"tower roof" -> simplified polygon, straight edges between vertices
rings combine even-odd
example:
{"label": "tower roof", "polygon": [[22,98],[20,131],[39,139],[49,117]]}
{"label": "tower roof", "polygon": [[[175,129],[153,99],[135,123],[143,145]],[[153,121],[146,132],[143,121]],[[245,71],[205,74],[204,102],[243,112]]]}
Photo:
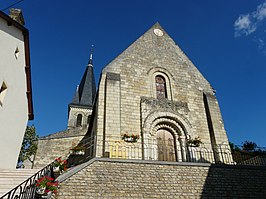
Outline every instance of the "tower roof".
{"label": "tower roof", "polygon": [[96,92],[96,87],[94,75],[92,60],[92,53],[93,51],[91,49],[90,57],[89,61],[83,76],[81,81],[78,87],[77,88],[74,96],[71,103],[69,105],[87,108],[92,107]]}

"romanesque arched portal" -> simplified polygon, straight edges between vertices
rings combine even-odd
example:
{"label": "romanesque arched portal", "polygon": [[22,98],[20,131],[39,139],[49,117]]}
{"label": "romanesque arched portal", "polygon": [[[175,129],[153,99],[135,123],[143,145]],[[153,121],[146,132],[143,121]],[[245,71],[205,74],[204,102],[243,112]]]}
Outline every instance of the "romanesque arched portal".
{"label": "romanesque arched portal", "polygon": [[175,161],[186,161],[188,155],[186,143],[187,140],[190,135],[190,130],[191,128],[189,122],[176,113],[156,111],[148,115],[146,119],[145,119],[142,131],[143,135],[143,141],[144,159],[149,160]]}

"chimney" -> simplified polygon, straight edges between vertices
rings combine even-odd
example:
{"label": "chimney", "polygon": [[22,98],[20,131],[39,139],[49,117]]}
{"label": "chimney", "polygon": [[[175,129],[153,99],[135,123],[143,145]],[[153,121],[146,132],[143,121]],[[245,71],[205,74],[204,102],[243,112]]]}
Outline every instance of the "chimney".
{"label": "chimney", "polygon": [[22,25],[25,25],[25,22],[22,14],[22,10],[20,9],[12,8],[8,11],[10,11],[9,16],[11,18],[16,21]]}

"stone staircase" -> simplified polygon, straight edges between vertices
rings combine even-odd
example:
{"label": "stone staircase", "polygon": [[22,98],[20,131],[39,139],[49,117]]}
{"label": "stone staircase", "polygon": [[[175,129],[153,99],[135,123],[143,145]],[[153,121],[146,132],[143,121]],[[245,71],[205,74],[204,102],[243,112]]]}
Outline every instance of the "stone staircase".
{"label": "stone staircase", "polygon": [[39,169],[16,169],[12,170],[0,169],[0,197],[2,196],[9,191],[14,188],[21,183],[39,171]]}

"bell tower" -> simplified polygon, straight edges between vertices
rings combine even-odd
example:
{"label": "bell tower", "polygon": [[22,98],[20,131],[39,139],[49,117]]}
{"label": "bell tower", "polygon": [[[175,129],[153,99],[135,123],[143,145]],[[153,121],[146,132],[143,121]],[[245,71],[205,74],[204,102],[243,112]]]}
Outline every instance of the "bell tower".
{"label": "bell tower", "polygon": [[77,88],[71,103],[68,106],[68,129],[78,128],[83,129],[83,128],[87,128],[89,124],[92,112],[93,104],[96,93],[96,88],[94,75],[93,66],[93,45],[90,51],[90,58],[87,66],[81,81]]}

